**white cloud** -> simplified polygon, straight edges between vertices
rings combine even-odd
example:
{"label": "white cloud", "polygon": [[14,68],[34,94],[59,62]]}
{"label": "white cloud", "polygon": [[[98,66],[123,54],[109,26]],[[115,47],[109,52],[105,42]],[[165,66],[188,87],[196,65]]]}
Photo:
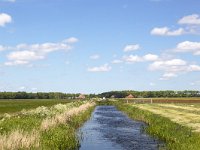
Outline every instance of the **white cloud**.
{"label": "white cloud", "polygon": [[160,79],[161,80],[168,80],[172,78],[176,77],[178,76],[174,73],[164,73]]}
{"label": "white cloud", "polygon": [[200,25],[200,16],[197,14],[193,14],[191,15],[185,16],[178,21],[179,24],[196,25]]}
{"label": "white cloud", "polygon": [[4,65],[9,66],[13,66],[22,65],[26,65],[30,63],[28,61],[20,60],[14,60],[16,61],[5,62]]}
{"label": "white cloud", "polygon": [[157,27],[153,29],[152,28],[151,33],[152,35],[165,36],[178,36],[184,34],[185,32],[183,28],[180,28],[176,30],[171,31],[173,30],[171,30],[167,27],[163,27],[159,28]]}
{"label": "white cloud", "polygon": [[144,60],[139,56],[135,55],[128,55],[130,56],[125,56],[124,55],[123,60],[130,63],[141,62]]}
{"label": "white cloud", "polygon": [[196,65],[189,65],[188,67],[188,71],[192,72],[193,71],[200,71],[200,66]]}
{"label": "white cloud", "polygon": [[178,44],[177,45],[175,51],[176,52],[191,52],[195,55],[200,55],[200,42],[195,42],[185,41],[183,42],[182,42]]}
{"label": "white cloud", "polygon": [[104,65],[96,67],[89,67],[87,70],[90,72],[107,72],[111,70],[111,66],[107,65],[109,64],[104,64]]}
{"label": "white cloud", "polygon": [[149,65],[149,70],[154,71],[163,71],[164,73],[162,77],[159,79],[163,80],[167,80],[177,76],[181,73],[185,73],[189,72],[200,71],[200,66],[198,65],[190,64],[187,62],[181,59],[172,59],[168,60],[160,60],[156,61]]}
{"label": "white cloud", "polygon": [[152,54],[148,54],[144,56],[143,55],[143,59],[146,61],[154,61],[158,60],[159,57],[156,55]]}
{"label": "white cloud", "polygon": [[26,65],[33,61],[40,60],[46,58],[46,55],[49,53],[56,51],[60,51],[60,50],[64,51],[68,51],[68,50],[72,49],[72,46],[67,43],[63,42],[59,42],[55,43],[50,43],[34,44],[30,45],[26,44],[19,44],[14,47],[9,46],[5,48],[3,48],[1,49],[8,50],[15,50],[7,55],[8,62],[5,62],[5,65],[10,66],[15,65]]}
{"label": "white cloud", "polygon": [[152,61],[156,61],[159,57],[157,55],[151,54],[147,54],[143,56],[134,55],[124,56],[123,59],[125,62],[134,63],[139,62]]}
{"label": "white cloud", "polygon": [[151,64],[150,63],[149,69],[153,71],[156,70],[163,70],[169,72],[173,72],[180,71],[178,70],[182,67],[179,66],[184,66],[188,63],[187,62],[181,59],[172,59],[170,60],[160,60],[156,61]]}
{"label": "white cloud", "polygon": [[11,23],[12,21],[12,17],[9,15],[5,13],[0,13],[0,26],[3,27],[8,23]]}
{"label": "white cloud", "polygon": [[139,44],[134,44],[130,45],[126,45],[124,49],[124,52],[134,51],[140,49],[140,48]]}
{"label": "white cloud", "polygon": [[38,53],[44,54],[59,50],[67,50],[71,49],[71,46],[67,44],[62,42],[57,42],[59,43],[51,43],[35,44],[30,45],[26,44],[19,44],[15,47],[14,47],[10,49],[21,51],[34,51]]}
{"label": "white cloud", "polygon": [[75,43],[79,41],[78,39],[74,37],[70,37],[70,38],[64,40],[63,42],[65,42],[69,44]]}
{"label": "white cloud", "polygon": [[118,64],[124,62],[122,60],[116,59],[111,62],[113,64]]}
{"label": "white cloud", "polygon": [[40,59],[44,59],[44,56],[43,55],[39,55],[37,52],[33,51],[15,51],[17,52],[12,52],[6,57],[11,61],[19,60],[24,61],[31,61]]}
{"label": "white cloud", "polygon": [[100,58],[100,55],[96,54],[92,55],[91,54],[90,59],[96,60]]}

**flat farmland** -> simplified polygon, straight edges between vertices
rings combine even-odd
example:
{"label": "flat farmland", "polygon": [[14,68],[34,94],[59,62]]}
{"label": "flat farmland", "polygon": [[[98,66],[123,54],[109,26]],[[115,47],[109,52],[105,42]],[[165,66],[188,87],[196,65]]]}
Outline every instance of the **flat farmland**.
{"label": "flat farmland", "polygon": [[1,100],[0,101],[0,116],[5,113],[14,113],[20,111],[24,109],[29,110],[27,109],[32,109],[36,108],[40,106],[51,106],[57,104],[63,104],[68,103],[73,101],[71,100],[67,100],[63,99],[65,100],[51,99],[13,99],[5,100],[7,99],[3,99]]}
{"label": "flat farmland", "polygon": [[156,137],[161,140],[165,142],[166,149],[177,150],[199,150],[200,140],[200,104],[192,104],[184,103],[186,104],[178,103],[155,103],[151,104],[145,103],[128,103],[128,104],[120,102],[118,103],[116,102],[115,104],[117,108],[124,112],[133,119],[143,121],[149,125],[145,128],[145,131],[154,137]]}
{"label": "flat farmland", "polygon": [[190,128],[195,132],[200,132],[200,104],[138,104],[133,106],[143,110],[149,111],[155,114],[157,114],[170,119],[170,120],[179,124]]}
{"label": "flat farmland", "polygon": [[200,97],[195,97],[193,98],[138,98],[126,99],[122,99],[126,102],[131,102],[135,103],[133,102],[138,103],[152,103],[150,102],[155,103],[191,103],[189,104],[194,103],[200,103]]}

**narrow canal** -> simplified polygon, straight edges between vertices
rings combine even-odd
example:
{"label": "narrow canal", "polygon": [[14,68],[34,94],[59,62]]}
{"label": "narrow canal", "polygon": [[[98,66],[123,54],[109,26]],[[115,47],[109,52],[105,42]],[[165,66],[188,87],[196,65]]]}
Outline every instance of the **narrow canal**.
{"label": "narrow canal", "polygon": [[123,113],[122,112],[117,110],[114,106],[97,106],[94,111],[90,120],[87,121],[79,131],[79,133],[81,140],[80,142],[81,146],[79,150],[156,150],[160,148],[158,147],[163,145],[163,143],[151,137],[144,132],[143,129],[145,127],[145,123],[137,121],[135,121],[129,118]]}

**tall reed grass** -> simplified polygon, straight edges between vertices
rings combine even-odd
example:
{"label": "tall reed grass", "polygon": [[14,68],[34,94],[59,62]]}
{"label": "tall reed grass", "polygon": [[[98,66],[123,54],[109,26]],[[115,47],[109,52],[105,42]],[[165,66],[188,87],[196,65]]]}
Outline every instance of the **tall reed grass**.
{"label": "tall reed grass", "polygon": [[16,115],[2,118],[0,124],[0,150],[8,149],[10,150],[21,149],[74,149],[79,146],[79,142],[76,136],[76,130],[90,115],[95,105],[95,102],[87,102],[81,101],[83,102],[77,101],[79,102],[74,102],[67,104],[60,104],[50,107],[46,107],[42,106],[35,109],[26,111],[22,111]]}

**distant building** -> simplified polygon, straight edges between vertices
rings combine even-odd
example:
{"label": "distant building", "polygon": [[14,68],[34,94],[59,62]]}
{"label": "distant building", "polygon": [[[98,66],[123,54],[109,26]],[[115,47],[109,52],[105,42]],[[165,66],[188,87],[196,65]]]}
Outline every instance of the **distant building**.
{"label": "distant building", "polygon": [[85,99],[86,98],[85,95],[81,94],[76,98],[79,99]]}
{"label": "distant building", "polygon": [[109,98],[115,98],[115,95],[113,95]]}
{"label": "distant building", "polygon": [[131,94],[125,97],[126,98],[136,98]]}

